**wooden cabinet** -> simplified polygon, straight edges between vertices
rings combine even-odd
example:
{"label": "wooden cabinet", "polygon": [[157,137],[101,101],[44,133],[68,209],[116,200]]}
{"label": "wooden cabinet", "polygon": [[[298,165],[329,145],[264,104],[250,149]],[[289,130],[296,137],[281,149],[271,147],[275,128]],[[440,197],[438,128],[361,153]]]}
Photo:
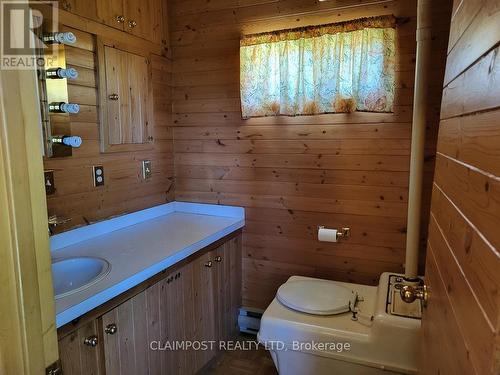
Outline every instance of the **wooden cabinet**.
{"label": "wooden cabinet", "polygon": [[167,2],[160,0],[59,0],[59,5],[61,9],[106,25],[131,34],[158,44],[165,44],[168,38],[167,11]]}
{"label": "wooden cabinet", "polygon": [[101,151],[106,152],[116,152],[142,150],[152,148],[153,110],[151,67],[149,56],[143,55],[122,50],[106,44],[102,40],[98,40],[98,49],[100,90],[101,138]]}
{"label": "wooden cabinet", "polygon": [[190,265],[188,264],[172,273],[108,312],[101,317],[102,323],[102,335],[104,339],[104,352],[106,375],[170,374],[192,373],[186,369],[191,363],[184,352],[176,352],[169,350],[151,350],[165,347],[186,339],[185,325],[186,317],[184,313],[184,293],[190,285]]}
{"label": "wooden cabinet", "polygon": [[[238,309],[241,305],[241,234],[225,239],[209,249],[203,250],[189,259],[134,288],[130,295],[116,297],[113,301],[82,317],[82,323],[70,328],[62,327],[59,331],[70,331],[59,340],[63,372],[67,374],[152,375],[195,374],[217,355],[219,340],[228,340],[237,333],[237,323]],[[195,350],[189,347],[175,349],[175,345],[186,345],[186,343],[205,344],[206,350]],[[85,338],[94,336],[99,340],[94,348],[84,344]]]}
{"label": "wooden cabinet", "polygon": [[96,19],[98,14],[97,9],[97,4],[103,3],[107,3],[109,1],[89,0],[59,0],[59,7],[64,10],[83,17],[92,19]]}
{"label": "wooden cabinet", "polygon": [[126,19],[124,15],[123,0],[109,0],[107,1],[98,1],[97,10],[97,18],[101,20],[105,24],[114,28],[121,30],[125,30],[125,25]]}
{"label": "wooden cabinet", "polygon": [[97,1],[97,17],[107,25],[159,44],[165,39],[163,34],[166,27],[166,17],[162,17],[165,13],[166,4],[160,0],[112,0],[108,1]]}
{"label": "wooden cabinet", "polygon": [[142,0],[124,0],[124,14],[127,19],[125,23],[125,29],[130,33],[137,36],[160,44],[162,40],[162,35],[164,28],[162,22],[166,22],[166,17],[162,17],[163,9],[163,5],[166,1],[162,2],[161,0],[150,0],[146,1]]}
{"label": "wooden cabinet", "polygon": [[61,361],[63,367],[64,375],[79,375],[83,374],[94,375],[101,375],[105,374],[103,363],[103,358],[102,345],[100,345],[101,337],[99,334],[98,324],[97,320],[93,320],[80,326],[72,332],[59,340],[59,353]]}

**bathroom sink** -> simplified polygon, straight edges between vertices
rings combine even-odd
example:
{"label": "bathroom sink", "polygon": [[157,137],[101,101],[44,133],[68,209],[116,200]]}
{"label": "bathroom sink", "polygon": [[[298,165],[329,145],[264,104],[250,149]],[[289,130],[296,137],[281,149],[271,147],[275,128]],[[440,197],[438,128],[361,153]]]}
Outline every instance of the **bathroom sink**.
{"label": "bathroom sink", "polygon": [[110,271],[110,264],[105,259],[94,257],[73,257],[53,260],[52,267],[53,285],[56,299],[62,298],[87,288],[93,285],[104,278]]}

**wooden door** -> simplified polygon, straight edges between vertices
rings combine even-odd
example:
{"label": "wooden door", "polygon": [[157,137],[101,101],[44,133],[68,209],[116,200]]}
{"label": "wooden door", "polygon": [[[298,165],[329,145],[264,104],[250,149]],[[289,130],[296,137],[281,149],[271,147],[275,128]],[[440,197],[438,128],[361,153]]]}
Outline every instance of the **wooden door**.
{"label": "wooden door", "polygon": [[0,373],[21,375],[26,374],[43,374],[48,366],[59,359],[55,321],[55,307],[51,271],[51,260],[47,225],[47,211],[43,176],[41,123],[37,84],[36,71],[26,70],[0,70],[0,262],[1,266],[0,309]]}
{"label": "wooden door", "polygon": [[474,374],[483,375],[500,373],[500,342],[499,338],[500,318],[500,173],[500,87],[498,83],[500,79],[500,3],[495,0],[478,1],[468,0],[455,0],[453,10],[441,112],[427,251],[425,281],[430,289],[430,298],[422,320],[423,335],[420,368],[421,374]]}
{"label": "wooden door", "polygon": [[98,43],[100,81],[102,86],[100,90],[101,96],[100,100],[101,106],[101,142],[103,151],[129,151],[142,150],[151,148],[152,136],[152,94],[150,61],[148,57],[125,51],[106,45]]}
{"label": "wooden door", "polygon": [[[124,30],[126,18],[124,12],[123,4],[123,0],[97,0],[97,16],[99,20],[109,26],[116,28],[120,30]],[[72,1],[81,1],[84,3],[87,1],[83,0],[69,0]]]}
{"label": "wooden door", "polygon": [[[93,320],[59,340],[59,349],[62,368],[64,375],[79,375],[83,374],[90,375],[100,375],[104,374],[103,352],[102,348],[103,344],[99,333],[97,320]],[[91,342],[85,340],[92,340],[96,338],[96,346],[90,346]]]}

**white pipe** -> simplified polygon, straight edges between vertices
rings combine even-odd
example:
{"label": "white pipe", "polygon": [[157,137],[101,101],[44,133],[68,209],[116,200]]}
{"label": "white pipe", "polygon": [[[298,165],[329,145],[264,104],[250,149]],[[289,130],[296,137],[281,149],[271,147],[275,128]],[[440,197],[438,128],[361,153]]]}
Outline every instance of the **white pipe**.
{"label": "white pipe", "polygon": [[431,52],[431,0],[418,0],[417,11],[417,30],[416,34],[417,44],[415,76],[411,146],[408,213],[406,248],[406,253],[405,276],[409,279],[415,279],[418,275],[418,260],[420,236],[421,208],[425,142],[426,112],[428,92],[429,71]]}

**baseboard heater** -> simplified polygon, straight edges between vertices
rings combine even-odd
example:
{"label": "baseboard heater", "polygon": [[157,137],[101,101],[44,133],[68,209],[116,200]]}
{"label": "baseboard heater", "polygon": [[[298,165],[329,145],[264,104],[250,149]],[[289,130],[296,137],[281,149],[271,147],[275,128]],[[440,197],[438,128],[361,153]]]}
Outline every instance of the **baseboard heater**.
{"label": "baseboard heater", "polygon": [[240,332],[254,335],[258,335],[257,334],[260,328],[260,323],[264,310],[255,308],[247,307],[241,307],[239,310],[238,323]]}

